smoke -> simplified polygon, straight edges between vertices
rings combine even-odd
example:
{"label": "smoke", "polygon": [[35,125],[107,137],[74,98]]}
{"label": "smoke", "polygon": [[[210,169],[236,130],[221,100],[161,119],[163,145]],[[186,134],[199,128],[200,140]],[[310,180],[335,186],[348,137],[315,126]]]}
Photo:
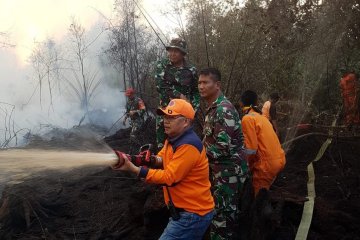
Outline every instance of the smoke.
{"label": "smoke", "polygon": [[[108,128],[124,113],[125,98],[117,75],[107,62],[102,50],[106,42],[107,37],[107,33],[103,31],[103,23],[101,20],[86,32],[87,40],[96,39],[89,48],[85,63],[86,73],[96,73],[96,81],[100,81],[100,85],[94,92],[94,96],[89,103],[87,115],[78,97],[65,79],[75,85],[75,80],[74,70],[64,70],[60,69],[61,73],[57,78],[53,77],[50,84],[52,91],[52,97],[50,94],[48,83],[44,78],[42,82],[40,102],[40,86],[38,77],[31,64],[20,64],[16,55],[16,49],[10,48],[0,49],[0,59],[2,63],[0,67],[0,147],[5,147],[4,142],[10,138],[14,138],[6,145],[7,147],[21,144],[23,135],[29,130],[34,134],[40,133],[44,126],[50,126],[62,128],[70,128],[76,125],[90,123]],[[69,48],[69,38],[65,37],[62,41],[55,42],[55,45],[60,47],[61,57],[69,59],[73,64],[74,60],[70,55],[74,53],[74,49]],[[60,68],[67,68],[71,65],[63,64]],[[72,65],[76,69],[76,65]],[[21,129],[25,130],[18,132]]]}
{"label": "smoke", "polygon": [[[108,21],[113,19],[116,14],[113,10],[115,0],[106,0],[102,1],[90,0],[85,2],[78,0],[70,1],[66,0],[59,4],[41,0],[30,4],[18,1],[0,2],[4,14],[0,16],[0,30],[9,32],[10,43],[17,46],[12,48],[0,48],[0,119],[0,148],[7,146],[13,146],[20,143],[23,135],[29,130],[34,134],[43,132],[44,127],[69,128],[81,124],[91,123],[109,128],[124,114],[125,99],[123,95],[122,74],[114,70],[107,60],[103,50],[108,42]],[[71,23],[71,15],[85,28],[88,43],[92,42],[87,51],[85,67],[89,74],[96,74],[96,80],[102,81],[91,100],[86,114],[79,98],[68,82],[76,85],[76,80],[72,69],[80,70],[74,58],[75,52],[70,48],[71,42],[68,31]],[[39,73],[35,71],[29,58],[29,54],[34,50],[35,42],[46,42],[45,38],[51,40],[51,45],[58,51],[60,60],[58,64],[60,74],[56,72],[52,73],[50,86],[53,91],[50,95],[47,79],[43,78],[40,88],[39,79]],[[177,23],[171,24],[168,16],[163,15],[162,10],[171,9],[171,1],[167,0],[156,1],[144,0],[139,2],[160,28],[166,32],[176,27]],[[10,143],[6,144],[7,139]]]}

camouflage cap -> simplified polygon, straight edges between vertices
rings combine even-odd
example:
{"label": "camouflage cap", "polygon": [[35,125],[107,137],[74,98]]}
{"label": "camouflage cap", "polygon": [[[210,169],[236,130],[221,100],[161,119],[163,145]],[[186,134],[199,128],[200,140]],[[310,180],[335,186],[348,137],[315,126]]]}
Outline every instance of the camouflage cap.
{"label": "camouflage cap", "polygon": [[185,54],[187,54],[187,45],[185,40],[181,38],[175,38],[171,40],[169,45],[166,46],[166,50],[169,50],[171,48],[176,48],[178,49]]}

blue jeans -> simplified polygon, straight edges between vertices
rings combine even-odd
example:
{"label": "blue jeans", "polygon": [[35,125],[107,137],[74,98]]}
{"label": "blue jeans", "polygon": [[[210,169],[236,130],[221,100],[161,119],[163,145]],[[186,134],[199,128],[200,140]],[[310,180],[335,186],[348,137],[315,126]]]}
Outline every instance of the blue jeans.
{"label": "blue jeans", "polygon": [[203,216],[197,214],[184,211],[185,212],[180,212],[180,220],[174,221],[171,217],[167,226],[161,236],[159,240],[171,240],[175,239],[190,240],[201,240],[205,232],[209,226],[211,222],[214,215],[214,211],[212,211]]}

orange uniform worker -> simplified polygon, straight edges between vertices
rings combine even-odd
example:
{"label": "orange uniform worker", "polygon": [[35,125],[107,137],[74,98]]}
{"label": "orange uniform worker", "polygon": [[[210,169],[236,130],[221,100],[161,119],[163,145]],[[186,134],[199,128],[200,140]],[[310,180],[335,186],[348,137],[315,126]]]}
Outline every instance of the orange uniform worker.
{"label": "orange uniform worker", "polygon": [[268,190],[278,174],[284,167],[286,161],[284,151],[281,147],[279,140],[271,124],[268,119],[261,115],[261,111],[257,110],[257,94],[254,92],[249,90],[244,92],[241,98],[243,109],[245,115],[242,119],[242,127],[244,138],[245,151],[248,157],[248,161],[250,169],[253,175],[253,184],[255,195],[259,192],[260,189],[264,188]]}
{"label": "orange uniform worker", "polygon": [[358,101],[359,96],[356,95],[358,95],[359,87],[358,80],[355,74],[353,73],[345,73],[340,81],[341,95],[342,93],[344,111],[345,119],[345,124],[348,125],[356,124],[360,124],[359,100]]}
{"label": "orange uniform worker", "polygon": [[[137,174],[140,178],[144,178],[147,183],[152,183],[164,185],[163,189],[165,201],[169,209],[172,216],[168,224],[159,240],[178,239],[197,239],[201,240],[206,230],[210,224],[214,214],[214,201],[210,191],[211,185],[209,179],[209,166],[205,148],[199,138],[193,130],[191,124],[195,116],[195,112],[190,103],[181,99],[174,99],[169,102],[168,107],[157,110],[158,115],[162,115],[164,119],[164,128],[168,138],[165,142],[164,146],[156,157],[161,159],[162,163],[162,169],[152,169],[142,166],[136,166],[124,155],[122,163],[117,165],[112,168],[132,172]],[[172,210],[175,210],[180,215],[176,217]]]}

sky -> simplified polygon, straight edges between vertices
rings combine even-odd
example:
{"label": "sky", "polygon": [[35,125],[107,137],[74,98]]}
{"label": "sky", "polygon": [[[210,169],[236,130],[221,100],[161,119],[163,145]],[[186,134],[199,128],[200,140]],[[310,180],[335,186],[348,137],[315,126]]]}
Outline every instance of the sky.
{"label": "sky", "polygon": [[[15,54],[19,64],[25,64],[30,54],[35,42],[44,40],[50,37],[57,41],[62,39],[66,35],[71,17],[75,17],[88,31],[92,27],[99,21],[103,20],[102,14],[106,17],[111,19],[113,16],[113,6],[114,0],[0,0],[0,31],[8,34],[8,40],[17,46],[11,51]],[[159,9],[164,9],[169,0],[144,0],[142,5],[155,21],[164,28],[168,27],[164,22]]]}
{"label": "sky", "polygon": [[[57,43],[62,43],[66,41],[71,18],[75,18],[88,32],[95,34],[101,31],[100,27],[108,19],[114,19],[113,4],[115,0],[0,0],[0,32],[7,34],[5,38],[0,36],[0,41],[7,42],[15,47],[0,48],[0,109],[4,109],[9,113],[13,104],[15,108],[14,120],[19,128],[32,128],[46,123],[52,125],[62,127],[72,127],[81,117],[81,112],[75,108],[72,100],[62,96],[57,96],[53,104],[57,104],[54,111],[50,113],[49,107],[40,107],[37,96],[30,98],[37,83],[34,78],[29,59],[36,42],[40,42],[50,38]],[[163,29],[169,33],[174,26],[161,13],[171,0],[143,0],[141,5],[159,25]],[[96,101],[96,107],[102,109],[118,105],[117,112],[109,121],[113,121],[120,114],[120,105],[124,105],[124,98],[117,90],[104,88],[99,90],[107,93],[105,98],[101,93]],[[100,51],[106,38],[106,31],[95,46],[94,52]],[[4,111],[0,112],[0,145],[4,128],[1,124],[4,120]],[[30,99],[29,105],[24,104]],[[109,99],[111,95],[114,99]],[[12,105],[3,104],[7,103]]]}

